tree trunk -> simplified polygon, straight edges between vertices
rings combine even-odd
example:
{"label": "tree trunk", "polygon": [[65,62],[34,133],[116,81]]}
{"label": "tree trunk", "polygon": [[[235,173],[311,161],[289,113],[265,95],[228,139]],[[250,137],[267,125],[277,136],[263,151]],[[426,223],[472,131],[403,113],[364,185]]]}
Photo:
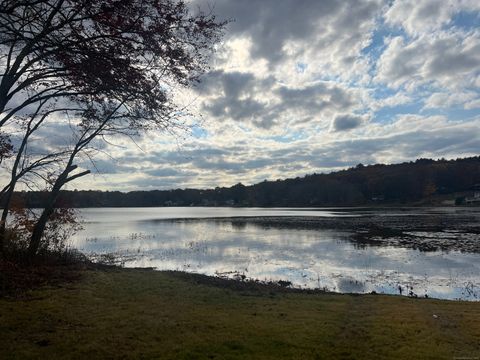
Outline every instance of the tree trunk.
{"label": "tree trunk", "polygon": [[6,223],[7,219],[14,188],[12,184],[11,184],[6,194],[6,199],[4,203],[4,207],[2,211],[2,215],[0,221],[0,255],[3,255],[4,251],[6,235]]}
{"label": "tree trunk", "polygon": [[64,185],[68,182],[90,173],[89,169],[78,174],[69,177],[70,172],[76,169],[77,165],[72,165],[72,162],[76,154],[76,151],[74,151],[64,171],[56,180],[49,197],[40,217],[34,227],[30,240],[28,251],[28,256],[32,259],[37,254],[40,244],[40,242],[49,219],[53,212],[61,190]]}
{"label": "tree trunk", "polygon": [[1,221],[0,224],[0,257],[3,257],[4,253],[5,242],[6,230],[6,226],[5,222]]}
{"label": "tree trunk", "polygon": [[39,219],[35,225],[34,229],[32,233],[29,245],[28,251],[28,255],[31,260],[37,253],[40,245],[40,242],[49,218],[53,212],[53,206],[49,205],[45,207]]}
{"label": "tree trunk", "polygon": [[36,223],[33,230],[30,240],[28,251],[28,255],[31,260],[37,253],[40,245],[40,242],[42,237],[48,221],[53,212],[55,204],[58,198],[60,191],[63,186],[67,181],[68,175],[71,170],[70,164],[65,171],[58,177],[53,187],[49,197],[40,217]]}
{"label": "tree trunk", "polygon": [[[11,177],[6,194],[4,205],[0,222],[0,254],[3,254],[4,250],[5,243],[6,227],[6,222],[10,208],[12,198],[15,188],[17,181],[18,181],[17,172],[22,156],[24,150],[27,144],[29,137],[31,134],[31,125],[34,118],[43,105],[41,105],[37,110],[32,118],[28,124],[27,129],[21,144],[18,150],[13,167],[11,171]],[[37,128],[40,123],[33,128],[35,129]]]}

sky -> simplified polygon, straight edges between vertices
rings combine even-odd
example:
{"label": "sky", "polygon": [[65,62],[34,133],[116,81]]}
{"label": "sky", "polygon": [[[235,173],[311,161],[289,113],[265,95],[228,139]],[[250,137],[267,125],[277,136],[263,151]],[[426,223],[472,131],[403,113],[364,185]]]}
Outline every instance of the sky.
{"label": "sky", "polygon": [[195,0],[191,9],[212,10],[219,19],[229,19],[222,43],[218,45],[209,70],[194,89],[175,89],[177,102],[189,105],[191,132],[177,135],[150,133],[134,142],[119,139],[115,146],[106,145],[104,153],[98,154],[93,175],[71,184],[69,189],[138,190],[230,186],[240,182],[246,185],[259,182],[335,171],[360,164],[396,163],[423,158],[453,158],[480,155],[480,0],[423,0],[419,1],[345,0]]}

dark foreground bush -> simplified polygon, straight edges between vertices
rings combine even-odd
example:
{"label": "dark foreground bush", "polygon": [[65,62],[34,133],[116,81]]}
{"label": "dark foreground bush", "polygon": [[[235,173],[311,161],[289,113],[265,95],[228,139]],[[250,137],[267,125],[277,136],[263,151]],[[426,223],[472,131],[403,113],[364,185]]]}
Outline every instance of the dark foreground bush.
{"label": "dark foreground bush", "polygon": [[80,275],[80,270],[84,269],[92,265],[88,258],[77,250],[67,247],[58,249],[41,249],[34,257],[30,257],[28,253],[28,249],[19,242],[14,234],[10,233],[6,240],[4,251],[0,256],[0,297],[5,296],[17,296],[24,292],[37,287],[45,285],[53,285],[78,279]]}

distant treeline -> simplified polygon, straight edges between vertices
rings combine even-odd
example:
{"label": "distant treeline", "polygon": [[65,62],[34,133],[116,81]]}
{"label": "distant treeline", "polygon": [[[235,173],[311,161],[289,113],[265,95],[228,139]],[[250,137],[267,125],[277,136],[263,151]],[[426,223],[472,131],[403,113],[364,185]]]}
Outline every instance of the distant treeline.
{"label": "distant treeline", "polygon": [[[422,159],[412,162],[390,165],[381,164],[365,166],[360,164],[353,168],[328,174],[316,174],[284,180],[266,181],[246,187],[240,183],[233,186],[205,190],[187,189],[122,192],[114,191],[63,191],[58,206],[81,207],[139,207],[162,206],[259,206],[263,207],[304,206],[347,206],[398,203],[408,204],[418,202],[435,196],[470,191],[480,182],[480,156],[454,160],[438,160]],[[45,193],[40,192],[20,192],[16,194],[17,201],[29,207],[41,207]]]}

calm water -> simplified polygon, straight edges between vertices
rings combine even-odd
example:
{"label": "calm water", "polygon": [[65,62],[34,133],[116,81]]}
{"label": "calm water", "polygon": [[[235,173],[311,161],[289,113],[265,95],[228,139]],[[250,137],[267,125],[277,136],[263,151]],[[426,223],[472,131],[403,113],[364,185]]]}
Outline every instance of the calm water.
{"label": "calm water", "polygon": [[[348,210],[322,209],[191,208],[101,208],[97,209],[81,209],[80,214],[84,221],[84,229],[75,236],[72,245],[97,260],[101,254],[113,254],[125,267],[154,267],[160,270],[180,270],[227,277],[244,277],[249,279],[290,281],[293,286],[307,288],[322,288],[339,292],[370,292],[398,294],[400,286],[404,295],[413,289],[415,295],[449,299],[479,300],[480,292],[480,254],[475,252],[445,251],[433,251],[423,252],[413,248],[387,245],[381,246],[359,245],[353,240],[355,229],[306,229],[293,223],[291,219],[318,218],[378,217],[390,216],[398,219],[419,210],[423,216],[431,210],[433,216],[451,216],[452,209],[382,211],[378,210],[352,209]],[[277,219],[273,226],[267,221],[257,223],[250,220],[258,217]],[[288,227],[279,226],[283,216],[291,218]]]}

